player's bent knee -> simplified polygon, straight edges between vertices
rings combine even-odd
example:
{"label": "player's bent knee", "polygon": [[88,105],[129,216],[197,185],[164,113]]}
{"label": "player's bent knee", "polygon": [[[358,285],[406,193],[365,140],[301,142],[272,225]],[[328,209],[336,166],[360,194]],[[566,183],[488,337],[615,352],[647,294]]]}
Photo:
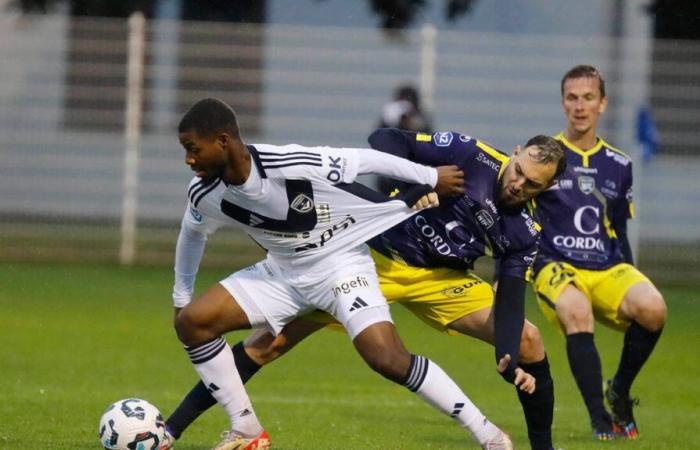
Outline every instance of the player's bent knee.
{"label": "player's bent knee", "polygon": [[203,315],[198,313],[196,309],[189,306],[180,311],[175,321],[175,329],[179,339],[185,345],[191,346],[199,344],[218,335],[219,333],[213,331],[209,332],[209,320]]}
{"label": "player's bent knee", "polygon": [[543,359],[545,355],[544,347],[540,332],[538,328],[527,321],[523,329],[523,330],[519,352],[519,357],[522,362],[527,363],[532,363],[537,362]]}
{"label": "player's bent knee", "polygon": [[573,308],[562,311],[561,312],[557,306],[557,316],[568,334],[580,332],[593,332],[594,318],[591,308]]}
{"label": "player's bent knee", "polygon": [[657,292],[650,297],[648,301],[648,305],[645,312],[646,319],[644,324],[646,328],[653,332],[657,331],[662,328],[665,324],[667,316],[667,307],[661,294]]}
{"label": "player's bent knee", "polygon": [[192,332],[193,324],[191,320],[191,315],[186,307],[178,315],[175,319],[175,323],[174,326],[178,337],[181,342],[185,345],[192,345],[193,343],[191,338]]}

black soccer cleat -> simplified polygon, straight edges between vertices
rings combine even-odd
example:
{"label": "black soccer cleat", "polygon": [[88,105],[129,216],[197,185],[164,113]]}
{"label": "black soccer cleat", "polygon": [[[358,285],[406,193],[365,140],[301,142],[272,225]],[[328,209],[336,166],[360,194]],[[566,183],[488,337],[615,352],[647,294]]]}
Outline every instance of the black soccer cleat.
{"label": "black soccer cleat", "polygon": [[607,416],[592,420],[591,424],[593,431],[592,431],[594,439],[601,441],[611,441],[616,438],[616,434],[614,430],[613,423],[610,417],[606,414]]}
{"label": "black soccer cleat", "polygon": [[633,407],[639,403],[639,398],[622,397],[613,390],[612,384],[612,380],[607,380],[605,384],[605,399],[612,412],[613,424],[613,428],[616,434],[623,438],[633,440],[639,437],[638,429],[633,414]]}

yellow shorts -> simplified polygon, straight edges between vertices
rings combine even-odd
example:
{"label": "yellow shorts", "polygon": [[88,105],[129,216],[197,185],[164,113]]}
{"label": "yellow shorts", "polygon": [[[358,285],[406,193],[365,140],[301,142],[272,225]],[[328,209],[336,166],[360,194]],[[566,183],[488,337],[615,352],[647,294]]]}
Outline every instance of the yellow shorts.
{"label": "yellow shorts", "polygon": [[590,270],[577,268],[570,264],[562,262],[553,262],[544,266],[537,275],[534,282],[534,287],[539,306],[545,317],[563,332],[565,330],[556,315],[555,308],[556,302],[565,287],[570,283],[586,295],[591,303],[594,316],[596,320],[611,328],[623,331],[627,329],[631,322],[618,318],[618,311],[626,293],[633,285],[649,279],[631,264],[621,263],[604,270]]}
{"label": "yellow shorts", "polygon": [[[458,335],[446,326],[460,318],[493,305],[494,293],[491,285],[472,273],[467,271],[445,268],[427,268],[413,267],[386,257],[372,249],[371,253],[375,263],[381,290],[389,304],[398,303],[407,308],[427,324],[439,330]],[[306,316],[307,319],[330,324],[334,322],[331,316],[319,310]]]}

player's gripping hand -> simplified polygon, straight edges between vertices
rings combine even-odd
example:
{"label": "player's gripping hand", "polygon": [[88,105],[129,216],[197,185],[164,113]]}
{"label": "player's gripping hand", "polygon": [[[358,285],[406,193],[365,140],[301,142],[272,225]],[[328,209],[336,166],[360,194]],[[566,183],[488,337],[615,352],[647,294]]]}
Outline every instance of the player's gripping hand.
{"label": "player's gripping hand", "polygon": [[[536,378],[519,367],[515,369],[515,377],[513,384],[521,390],[531,394],[536,390]],[[511,358],[509,354],[507,354],[502,358],[500,360],[497,369],[499,373],[503,373],[509,365]]]}
{"label": "player's gripping hand", "polygon": [[421,210],[427,208],[435,207],[439,206],[439,202],[437,194],[435,192],[431,192],[427,194],[420,197],[412,207],[413,210]]}
{"label": "player's gripping hand", "polygon": [[434,190],[440,196],[457,196],[464,193],[464,172],[454,165],[450,165],[448,166],[440,166],[436,168],[438,173],[438,180]]}

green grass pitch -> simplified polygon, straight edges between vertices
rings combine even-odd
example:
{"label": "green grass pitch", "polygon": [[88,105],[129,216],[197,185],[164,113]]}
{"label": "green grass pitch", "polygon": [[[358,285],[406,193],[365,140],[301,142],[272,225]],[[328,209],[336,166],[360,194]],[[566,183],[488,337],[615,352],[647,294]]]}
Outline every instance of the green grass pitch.
{"label": "green grass pitch", "polygon": [[[107,404],[124,397],[141,397],[156,404],[165,416],[170,413],[197,378],[172,329],[171,268],[160,268],[0,263],[0,449],[98,449],[97,424]],[[364,365],[344,334],[324,330],[258,374],[247,386],[257,413],[272,438],[275,449],[452,449],[477,447],[457,424],[433,410],[408,391],[381,378]],[[700,341],[700,306],[696,289],[660,286],[669,306],[669,322],[655,352],[632,389],[642,401],[635,411],[642,438],[633,442],[598,443],[592,440],[585,409],[567,365],[563,338],[544,321],[531,297],[528,301],[528,317],[541,328],[555,378],[556,404],[554,431],[556,449],[679,449],[700,448],[693,431],[700,421],[700,400],[698,348]],[[471,339],[440,334],[422,324],[399,306],[392,313],[409,350],[429,356],[443,367],[494,422],[513,435],[517,448],[528,448],[522,413],[514,391],[496,375],[492,348]],[[177,450],[210,449],[227,425],[227,418],[218,405],[194,424],[177,444]],[[604,376],[612,376],[616,367],[623,335],[598,327],[595,339],[603,357]],[[226,274],[224,269],[202,271],[197,285],[201,290]],[[247,334],[241,332],[227,336],[232,344]]]}

